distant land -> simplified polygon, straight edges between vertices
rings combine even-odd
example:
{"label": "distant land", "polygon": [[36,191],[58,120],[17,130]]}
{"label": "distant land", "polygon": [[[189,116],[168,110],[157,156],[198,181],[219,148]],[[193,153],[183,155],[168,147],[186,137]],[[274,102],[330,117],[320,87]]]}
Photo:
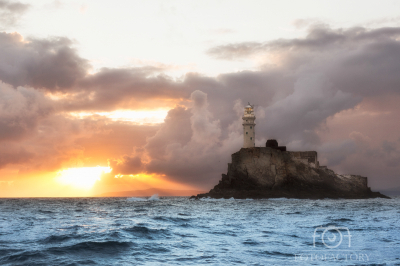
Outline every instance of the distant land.
{"label": "distant land", "polygon": [[393,188],[382,190],[382,193],[386,194],[384,195],[395,196],[400,196],[400,187],[395,187],[397,188]]}
{"label": "distant land", "polygon": [[94,196],[97,197],[144,197],[151,196],[155,194],[157,194],[160,196],[189,196],[198,194],[203,193],[205,193],[205,191],[197,190],[172,190],[166,189],[152,188],[148,188],[150,189],[140,190],[127,191],[111,192],[105,193],[98,195]]}

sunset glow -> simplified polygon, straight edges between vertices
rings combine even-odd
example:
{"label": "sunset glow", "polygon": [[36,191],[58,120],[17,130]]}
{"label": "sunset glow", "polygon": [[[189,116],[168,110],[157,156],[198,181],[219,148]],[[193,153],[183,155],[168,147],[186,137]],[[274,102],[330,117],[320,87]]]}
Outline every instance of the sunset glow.
{"label": "sunset glow", "polygon": [[137,124],[157,124],[163,122],[169,110],[167,109],[159,109],[155,110],[118,110],[110,112],[74,112],[70,113],[72,116],[80,118],[91,117],[89,116],[98,115],[103,116],[112,120],[113,121],[122,121],[131,122]]}
{"label": "sunset glow", "polygon": [[110,173],[112,169],[108,167],[95,166],[97,167],[92,167],[70,168],[59,171],[57,177],[57,181],[65,185],[70,185],[80,189],[88,189],[92,188],[96,181],[100,180],[102,174],[106,173]]}

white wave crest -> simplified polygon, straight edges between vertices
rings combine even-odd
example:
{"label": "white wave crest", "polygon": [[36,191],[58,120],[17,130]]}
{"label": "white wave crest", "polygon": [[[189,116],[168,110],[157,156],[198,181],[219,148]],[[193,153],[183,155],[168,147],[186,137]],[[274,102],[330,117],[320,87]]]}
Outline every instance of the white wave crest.
{"label": "white wave crest", "polygon": [[144,198],[136,197],[127,198],[127,201],[132,201],[130,202],[139,201],[152,201],[159,200],[159,198],[158,194],[155,194],[153,195],[149,198],[148,199]]}
{"label": "white wave crest", "polygon": [[205,198],[200,198],[200,200],[205,201],[220,201],[231,200],[235,200],[234,197],[232,197],[228,199],[226,199],[222,198],[218,199],[207,197]]}
{"label": "white wave crest", "polygon": [[151,196],[148,200],[153,200],[151,201],[158,200],[159,200],[159,198],[158,194],[155,194]]}

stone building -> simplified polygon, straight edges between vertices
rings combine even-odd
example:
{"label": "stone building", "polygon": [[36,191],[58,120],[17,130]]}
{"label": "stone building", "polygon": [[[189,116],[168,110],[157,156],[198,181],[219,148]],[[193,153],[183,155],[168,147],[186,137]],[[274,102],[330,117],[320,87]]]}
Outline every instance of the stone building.
{"label": "stone building", "polygon": [[[274,139],[269,139],[266,143],[266,147],[288,153],[293,159],[300,161],[311,166],[315,168],[319,167],[318,157],[316,151],[287,151],[286,146],[278,146],[278,142]],[[254,112],[254,107],[249,103],[244,109],[244,114],[242,118],[243,120],[243,133],[244,137],[243,148],[251,148],[255,147],[255,120],[256,118]]]}
{"label": "stone building", "polygon": [[228,169],[227,174],[222,174],[222,178],[217,185],[207,193],[197,195],[190,198],[200,199],[205,197],[245,199],[250,198],[279,198],[283,197],[290,198],[311,199],[342,198],[357,199],[366,198],[387,197],[377,192],[372,192],[368,185],[368,178],[357,175],[347,175],[337,174],[332,170],[324,166],[319,166],[318,159],[316,151],[286,151],[286,146],[279,146],[277,140],[273,139],[268,140],[265,147],[255,147],[255,122],[254,107],[250,104],[245,107],[243,118],[244,141],[243,148],[231,155],[232,162],[228,164]]}

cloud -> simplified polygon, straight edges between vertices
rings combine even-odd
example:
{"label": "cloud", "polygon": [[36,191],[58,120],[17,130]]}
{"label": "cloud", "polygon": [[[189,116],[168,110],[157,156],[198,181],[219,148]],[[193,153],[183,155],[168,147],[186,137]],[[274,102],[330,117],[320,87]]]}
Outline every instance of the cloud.
{"label": "cloud", "polygon": [[354,107],[361,102],[362,98],[351,94],[343,92],[337,88],[323,75],[317,74],[301,77],[294,85],[294,92],[280,101],[277,101],[264,109],[266,115],[265,122],[257,126],[258,130],[264,131],[269,138],[274,138],[298,142],[297,145],[301,142],[301,148],[321,143],[319,138],[315,132],[327,118],[343,110],[349,109]]}
{"label": "cloud", "polygon": [[10,86],[0,82],[0,142],[5,141],[17,141],[25,137],[33,131],[38,125],[40,121],[54,112],[54,108],[50,100],[34,89],[29,89],[21,87],[14,89]]}
{"label": "cloud", "polygon": [[[41,91],[30,88],[19,87],[15,89],[9,85],[0,82],[0,169],[9,165],[19,165],[22,171],[45,170],[56,170],[62,167],[70,167],[86,163],[93,164],[107,164],[107,158],[111,155],[119,155],[124,151],[120,146],[140,144],[129,139],[133,138],[144,142],[146,134],[154,134],[155,129],[148,126],[139,127],[134,125],[125,125],[119,122],[115,122],[103,117],[79,119],[65,115],[55,101],[48,97]],[[105,148],[111,143],[119,150],[113,154],[113,148]],[[95,144],[86,140],[83,145],[80,140],[93,138]],[[132,151],[131,145],[126,152],[127,153]],[[117,134],[123,129],[123,134]],[[85,148],[89,149],[85,155]],[[98,148],[99,143],[102,147]]]}
{"label": "cloud", "polygon": [[76,86],[70,89],[74,93],[64,101],[65,108],[69,110],[82,110],[89,109],[94,110],[111,108],[112,109],[118,106],[124,110],[136,105],[144,109],[148,103],[148,108],[154,107],[151,102],[147,102],[140,106],[142,101],[159,99],[166,101],[173,99],[177,101],[181,99],[186,98],[190,95],[190,91],[184,83],[178,82],[167,76],[157,73],[159,69],[152,67],[141,67],[137,68],[130,68],[112,69],[104,68],[95,74],[87,76],[79,81]]}
{"label": "cloud", "polygon": [[231,60],[240,59],[246,57],[247,57],[253,54],[264,50],[268,48],[265,44],[256,42],[242,42],[242,43],[217,46],[211,48],[207,50],[207,54],[217,59]]}
{"label": "cloud", "polygon": [[[15,147],[11,147],[11,152],[9,149],[6,150],[3,144],[3,148],[0,152],[0,169],[10,164],[23,164],[29,162],[34,156],[33,154],[27,151],[23,148],[22,147],[15,150]],[[9,148],[10,148],[10,147],[6,147]]]}
{"label": "cloud", "polygon": [[223,45],[213,47],[208,50],[207,54],[215,58],[229,60],[239,59],[248,57],[258,53],[266,52],[270,53],[275,52],[290,51],[291,53],[308,51],[311,52],[322,52],[322,49],[350,49],[370,43],[375,43],[395,41],[400,35],[400,28],[396,27],[387,27],[375,29],[369,29],[361,27],[357,27],[346,29],[333,29],[328,26],[319,24],[310,27],[306,38],[286,39],[282,39],[266,42],[246,42]]}
{"label": "cloud", "polygon": [[0,56],[2,59],[0,62],[0,80],[16,87],[21,86],[27,86],[37,88],[43,88],[51,91],[73,87],[76,80],[85,76],[89,67],[88,61],[78,56],[76,50],[70,47],[73,42],[69,39],[60,37],[47,39],[37,39],[31,38],[25,41],[19,33],[0,33]]}
{"label": "cloud", "polygon": [[319,150],[323,153],[326,161],[324,163],[330,167],[334,167],[338,165],[345,160],[350,155],[355,153],[357,148],[355,143],[353,140],[349,139],[344,139],[346,140],[327,142],[321,145]]}
{"label": "cloud", "polygon": [[166,119],[164,124],[159,130],[154,137],[148,139],[145,149],[149,157],[150,161],[146,166],[146,170],[151,173],[165,174],[172,180],[204,187],[210,186],[220,175],[225,168],[229,158],[226,155],[236,150],[240,141],[240,135],[235,132],[231,133],[226,139],[220,139],[221,127],[219,121],[215,119],[208,109],[207,93],[197,90],[191,94],[192,105],[190,109],[186,110],[181,107],[171,110]]}
{"label": "cloud", "polygon": [[[318,150],[321,162],[343,172],[368,175],[372,184],[398,184],[395,177],[400,168],[398,150],[393,143],[398,139],[396,125],[400,110],[397,103],[400,96],[400,28],[387,28],[369,29],[363,28],[333,29],[326,26],[313,26],[304,38],[284,39],[267,42],[250,42],[214,47],[209,52],[213,57],[238,59],[261,55],[259,70],[220,74],[216,77],[209,77],[196,73],[188,73],[179,80],[166,76],[162,69],[152,66],[133,68],[105,68],[88,75],[89,64],[72,47],[72,42],[66,39],[30,40],[25,42],[19,34],[0,34],[0,43],[9,49],[0,65],[0,79],[13,86],[3,85],[1,103],[9,107],[2,107],[0,137],[4,143],[14,143],[15,147],[8,146],[3,154],[18,154],[21,150],[31,155],[7,163],[31,169],[54,169],[65,166],[107,164],[107,158],[114,169],[113,174],[135,174],[142,171],[151,174],[163,175],[170,180],[205,188],[212,187],[226,170],[230,155],[243,145],[241,119],[244,103],[256,104],[256,144],[262,146],[268,138],[276,138],[291,150]],[[79,119],[68,115],[68,111],[132,109],[153,109],[161,106],[175,106],[169,112],[163,124],[149,128],[118,123],[99,117]],[[46,97],[50,93],[57,95],[57,99]]]}
{"label": "cloud", "polygon": [[[72,111],[87,110],[103,110],[127,109],[135,105],[142,109],[151,108],[155,105],[161,105],[172,106],[167,102],[173,99],[177,101],[189,98],[190,90],[183,82],[178,82],[162,73],[163,68],[148,66],[132,68],[103,68],[93,74],[88,74],[91,67],[89,61],[79,56],[73,45],[73,41],[64,37],[54,37],[45,39],[29,38],[25,40],[20,34],[2,32],[0,36],[0,80],[15,87],[23,86],[38,89],[59,95],[59,105],[66,110]],[[156,101],[151,104],[148,100]]]}
{"label": "cloud", "polygon": [[30,8],[30,4],[26,4],[16,1],[12,1],[0,0],[0,26],[6,27],[10,27],[15,26],[22,15]]}
{"label": "cloud", "polygon": [[393,153],[397,151],[397,145],[394,141],[392,142],[393,141],[384,140],[381,145],[383,151],[388,154],[391,155],[389,154]]}
{"label": "cloud", "polygon": [[113,170],[111,171],[115,174],[128,175],[132,174],[134,175],[143,172],[143,165],[141,161],[141,158],[137,156],[131,157],[126,155],[124,156],[123,156],[121,160],[109,160],[109,165]]}
{"label": "cloud", "polygon": [[309,18],[307,19],[297,19],[292,22],[292,24],[295,28],[300,29],[312,26],[313,24],[314,28],[316,26],[323,26],[327,24],[325,23],[319,19],[315,18]]}
{"label": "cloud", "polygon": [[[210,51],[215,52],[219,51],[221,56],[235,58],[270,51],[276,52],[280,62],[274,67],[261,66],[260,71],[247,71],[220,75],[215,79],[193,75],[186,78],[184,82],[190,88],[203,91],[191,95],[192,107],[184,111],[187,119],[178,128],[192,134],[189,141],[188,134],[181,143],[167,137],[174,135],[172,130],[163,138],[163,127],[156,133],[158,142],[165,144],[152,149],[147,170],[166,174],[175,180],[199,185],[199,179],[206,183],[216,182],[220,171],[224,172],[225,168],[219,166],[221,159],[229,157],[230,152],[239,149],[242,143],[240,120],[240,115],[232,109],[236,102],[240,113],[240,99],[256,103],[257,122],[256,133],[258,143],[270,138],[276,138],[293,150],[316,150],[320,152],[321,161],[338,170],[351,170],[351,173],[364,173],[360,168],[348,167],[348,162],[354,162],[354,158],[366,158],[365,143],[372,140],[355,132],[350,138],[328,140],[320,137],[329,131],[327,120],[347,110],[364,113],[366,109],[356,109],[362,102],[369,101],[376,102],[378,97],[385,95],[399,94],[400,48],[399,38],[400,28],[383,28],[370,30],[365,28],[333,29],[326,27],[313,27],[304,39],[278,40],[266,43],[246,43],[226,46]],[[400,164],[392,150],[392,155],[375,159],[381,172],[372,171],[372,184],[383,173],[387,173],[387,180],[393,180],[393,173],[385,169],[388,165],[399,170]],[[383,142],[383,147],[369,148],[380,154],[390,147]],[[195,137],[205,127],[210,136]],[[367,119],[357,121],[360,125],[368,123]],[[152,139],[148,139],[147,149],[152,145]],[[207,101],[201,96],[207,93]],[[198,145],[200,139],[206,142]],[[196,103],[202,107],[196,109]],[[210,115],[204,115],[205,109]],[[191,115],[189,128],[189,110]],[[365,164],[369,159],[364,159]]]}
{"label": "cloud", "polygon": [[145,148],[151,158],[156,159],[163,159],[166,155],[168,146],[172,144],[177,145],[186,145],[190,141],[192,134],[192,129],[190,125],[190,111],[181,106],[177,106],[169,111],[164,123],[161,127],[155,134],[156,135],[150,137],[147,141]]}

